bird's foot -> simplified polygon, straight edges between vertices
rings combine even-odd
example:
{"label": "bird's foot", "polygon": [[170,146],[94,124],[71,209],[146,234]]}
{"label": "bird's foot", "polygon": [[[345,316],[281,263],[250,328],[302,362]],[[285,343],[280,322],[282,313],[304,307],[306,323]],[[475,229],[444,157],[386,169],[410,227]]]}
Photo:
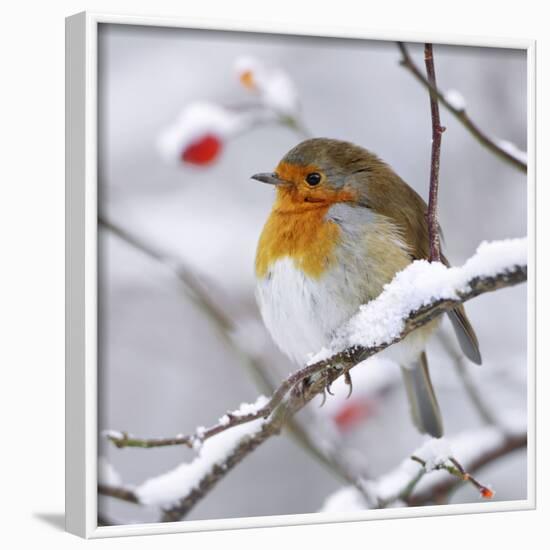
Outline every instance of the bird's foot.
{"label": "bird's foot", "polygon": [[310,377],[306,377],[298,382],[296,386],[294,391],[296,392],[297,396],[303,399],[309,387],[312,385],[313,381]]}
{"label": "bird's foot", "polygon": [[[298,383],[295,389],[296,393],[301,397],[304,397],[308,389],[314,382],[311,376],[307,378],[305,378]],[[319,406],[321,407],[325,404],[327,397],[326,398],[327,393],[332,396],[335,396],[331,389],[333,381],[327,381],[327,382],[322,390],[322,400]],[[344,371],[344,376],[345,382],[349,387],[347,398],[351,396],[353,388],[351,376],[348,371]],[[334,369],[341,371],[341,366],[335,366]]]}

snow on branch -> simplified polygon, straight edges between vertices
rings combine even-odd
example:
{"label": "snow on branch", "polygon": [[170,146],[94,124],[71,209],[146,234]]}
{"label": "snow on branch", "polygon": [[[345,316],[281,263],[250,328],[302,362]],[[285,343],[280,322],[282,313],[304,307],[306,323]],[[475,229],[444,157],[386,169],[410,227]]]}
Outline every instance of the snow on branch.
{"label": "snow on branch", "polygon": [[431,263],[425,260],[417,260],[396,275],[376,299],[362,306],[359,311],[337,334],[330,347],[317,354],[312,361],[317,362],[351,354],[369,356],[402,339],[413,330],[427,323],[441,313],[452,308],[456,305],[485,292],[525,281],[527,276],[527,239],[511,239],[499,241],[481,243],[476,253],[462,267],[447,267],[440,263]]}
{"label": "snow on branch", "polygon": [[[493,426],[489,426],[462,432],[447,439],[430,439],[395,468],[377,479],[367,482],[367,488],[377,502],[376,508],[395,506],[416,506],[439,501],[461,482],[471,483],[479,492],[480,497],[490,499],[495,494],[491,488],[481,483],[471,474],[484,466],[501,457],[526,446],[527,436],[525,429],[511,431]],[[341,512],[353,510],[364,510],[372,508],[354,487],[346,486],[327,497],[320,512]]]}
{"label": "snow on branch", "polygon": [[124,432],[120,432],[109,429],[102,434],[119,448],[129,447],[148,448],[178,445],[184,445],[194,449],[201,449],[203,442],[216,435],[226,430],[258,419],[269,415],[270,409],[265,406],[270,402],[263,394],[257,398],[256,402],[252,404],[242,403],[238,409],[234,411],[229,411],[219,418],[218,422],[212,426],[208,428],[201,426],[197,428],[194,434],[190,435],[178,435],[170,438],[146,439],[135,438]]}
{"label": "snow on branch", "polygon": [[[275,391],[269,400],[260,399],[254,404],[225,415],[211,428],[198,430],[192,436],[180,436],[165,440],[166,445],[186,444],[199,449],[205,440],[212,438],[212,445],[205,444],[195,460],[145,483],[133,492],[134,501],[143,504],[164,502],[162,521],[179,521],[238,463],[271,436],[279,434],[286,421],[340,377],[367,358],[400,341],[411,332],[459,304],[484,293],[524,282],[527,277],[527,243],[525,238],[481,244],[476,253],[461,268],[450,268],[438,263],[417,260],[401,272],[385,288],[378,298],[361,307],[360,311],[343,327],[329,348],[323,350],[305,367],[286,378]],[[132,446],[141,447],[161,446],[162,440],[139,440],[131,438]],[[106,436],[120,446],[126,446],[123,435],[111,432]],[[100,486],[100,493],[114,495],[116,488],[112,487],[105,493]]]}
{"label": "snow on branch", "polygon": [[397,44],[402,55],[401,65],[410,71],[416,79],[428,89],[436,94],[441,102],[463,125],[473,136],[478,142],[500,158],[511,164],[523,172],[527,172],[527,154],[511,143],[503,140],[492,138],[479,128],[479,126],[471,119],[466,110],[466,102],[460,93],[455,90],[450,90],[446,93],[442,93],[432,86],[429,81],[422,73],[414,62],[407,49],[404,43],[398,42]]}
{"label": "snow on branch", "polygon": [[202,445],[195,459],[188,463],[182,463],[173,470],[148,480],[136,488],[135,492],[140,502],[146,505],[155,505],[160,506],[169,505],[175,502],[183,495],[188,495],[198,488],[198,481],[204,478],[236,450],[241,440],[257,434],[262,430],[263,419],[257,419],[246,424],[240,425],[211,438]]}

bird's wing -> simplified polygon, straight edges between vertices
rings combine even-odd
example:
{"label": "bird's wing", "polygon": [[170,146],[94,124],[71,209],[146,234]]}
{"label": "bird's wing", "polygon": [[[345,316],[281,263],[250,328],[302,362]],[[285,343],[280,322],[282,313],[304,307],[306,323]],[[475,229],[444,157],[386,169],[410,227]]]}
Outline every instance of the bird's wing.
{"label": "bird's wing", "polygon": [[478,339],[472,326],[468,319],[463,305],[460,305],[449,311],[448,315],[453,327],[461,348],[463,352],[469,360],[479,365],[482,363],[482,359],[479,347]]}
{"label": "bird's wing", "polygon": [[[401,229],[413,259],[429,259],[429,239],[427,222],[425,216],[418,213],[427,211],[427,206],[422,197],[386,166],[384,176],[375,179],[368,193],[368,198],[377,211],[393,220]],[[479,348],[479,344],[474,330],[469,321],[463,306],[459,305],[448,313],[463,353],[474,363],[481,364],[482,360]],[[450,265],[447,259],[441,254],[441,261],[446,265]],[[389,201],[390,191],[393,196],[399,197],[399,200]]]}
{"label": "bird's wing", "polygon": [[[469,360],[479,365],[482,363],[482,359],[479,347],[479,343],[475,332],[467,316],[464,306],[462,304],[447,312],[453,327],[461,348],[463,352]],[[441,260],[446,266],[450,265],[446,258],[442,253]]]}
{"label": "bird's wing", "polygon": [[[398,176],[386,166],[383,175],[372,179],[368,191],[368,203],[376,212],[390,219],[399,229],[413,259],[427,259],[429,255],[429,248],[428,227],[424,216],[420,214],[426,212],[427,206],[424,200],[408,185]],[[388,200],[389,196],[394,196],[396,200]]]}

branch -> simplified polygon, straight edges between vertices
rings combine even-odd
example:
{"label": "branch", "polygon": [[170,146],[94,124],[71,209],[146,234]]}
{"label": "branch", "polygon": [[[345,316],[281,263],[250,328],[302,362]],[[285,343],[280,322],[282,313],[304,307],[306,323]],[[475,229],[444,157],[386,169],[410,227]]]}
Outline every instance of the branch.
{"label": "branch", "polygon": [[195,487],[188,493],[171,506],[162,510],[161,522],[179,521],[184,518],[194,506],[204,498],[226,474],[265,441],[271,437],[280,433],[288,414],[296,412],[296,404],[283,403],[270,420],[265,422],[255,434],[242,438],[236,447],[225,458],[222,462],[215,463],[203,477],[195,483]]}
{"label": "branch", "polygon": [[[439,503],[454,489],[464,483],[471,483],[483,498],[490,499],[495,495],[491,489],[477,480],[472,474],[499,459],[517,450],[525,448],[527,443],[527,434],[523,432],[511,432],[495,427],[484,427],[458,434],[448,439],[431,439],[395,468],[375,480],[368,482],[368,488],[377,501],[375,508],[385,508],[399,503],[409,506],[418,506],[430,503]],[[372,505],[366,501],[358,505],[357,509],[373,509]],[[334,511],[329,503],[330,497],[321,511]],[[447,449],[443,453],[436,451],[442,447]],[[462,463],[458,462],[455,456],[460,456]],[[348,487],[339,490],[348,491]]]}
{"label": "branch", "polygon": [[175,275],[184,286],[195,303],[213,322],[222,332],[226,333],[235,329],[233,321],[216,304],[210,297],[205,287],[206,285],[200,280],[204,278],[198,276],[187,265],[158,250],[141,238],[101,214],[98,214],[98,225],[111,232],[133,248],[137,249],[150,258],[158,262]]}
{"label": "branch", "polygon": [[[400,289],[401,277],[408,284],[409,292],[423,297],[422,288],[409,289],[411,285],[406,276],[416,269],[415,264],[426,267],[434,274],[440,270],[446,285],[456,285],[454,297],[434,297],[419,308],[411,308],[402,318],[403,326],[396,336],[388,336],[381,342],[367,346],[353,345],[305,367],[285,379],[265,404],[257,404],[257,409],[247,414],[233,414],[233,418],[225,416],[214,426],[198,434],[204,440],[238,425],[261,419],[260,427],[256,432],[245,436],[237,444],[222,460],[217,460],[200,479],[194,482],[194,488],[170,507],[164,510],[163,517],[164,521],[175,521],[181,519],[237,464],[266,440],[280,432],[286,420],[300,410],[316,396],[323,393],[338,377],[345,375],[356,365],[391,345],[400,341],[414,330],[424,325],[459,304],[484,293],[524,282],[527,276],[527,268],[524,258],[524,241],[510,243],[496,243],[480,247],[477,254],[461,268],[450,269],[438,264],[414,263],[398,275],[377,299],[369,303],[371,317],[378,303],[385,307],[384,296],[391,295],[392,289]],[[509,265],[485,267],[484,263],[498,252],[502,255],[508,246],[511,253],[516,253]],[[462,271],[469,273],[471,277],[466,283],[456,275]],[[188,441],[196,441],[197,434],[186,436]],[[427,288],[431,284],[435,284],[433,279],[425,278]],[[384,314],[390,318],[393,312],[385,310]],[[487,269],[495,273],[491,275],[484,274]],[[370,313],[366,310],[359,315]]]}
{"label": "branch", "polygon": [[[481,495],[485,498],[489,498],[492,496],[485,491],[492,491],[478,482],[465,471],[462,473],[458,467],[458,475],[452,471],[454,477],[445,477],[430,483],[426,483],[423,488],[405,499],[406,504],[410,506],[418,506],[426,504],[430,502],[437,502],[447,495],[463,481],[467,481],[473,483],[480,491]],[[526,447],[527,443],[527,433],[520,434],[503,437],[500,443],[489,449],[470,462],[464,467],[460,466],[463,470],[467,469],[470,472],[476,472],[494,461],[515,451]]]}
{"label": "branch", "polygon": [[498,157],[514,166],[522,172],[527,172],[527,163],[512,152],[506,149],[480,129],[469,116],[464,108],[456,108],[442,93],[431,87],[429,82],[414,63],[404,43],[398,42],[397,44],[402,54],[401,65],[410,71],[418,81],[431,91],[436,93],[439,100],[463,125],[473,136],[478,142],[489,150]]}
{"label": "branch", "polygon": [[[458,461],[455,457],[449,457],[449,463],[444,462],[438,464],[432,468],[433,471],[444,470],[461,481],[469,482],[476,487],[484,498],[493,498],[493,491],[489,488],[481,483],[469,473],[466,470]],[[410,457],[413,461],[417,462],[422,466],[424,471],[427,472],[427,462],[418,456],[414,455]]]}
{"label": "branch", "polygon": [[[142,439],[131,437],[127,433],[108,430],[103,435],[119,448],[131,447],[142,448],[148,448],[172,446],[177,445],[184,445],[190,448],[200,448],[203,442],[216,435],[222,432],[240,425],[262,418],[267,418],[280,402],[284,395],[276,391],[270,401],[261,395],[254,405],[243,404],[240,409],[233,411],[229,411],[219,419],[217,423],[208,428],[199,427],[195,433],[190,435],[179,435],[174,437],[164,438]],[[248,409],[249,410],[254,409],[250,412],[243,412]]]}
{"label": "branch", "polygon": [[432,142],[429,199],[427,217],[430,246],[429,262],[441,261],[440,254],[440,248],[439,225],[437,219],[437,201],[438,197],[441,139],[442,134],[446,129],[440,125],[440,120],[437,89],[432,44],[428,43],[425,46],[425,61],[427,76],[429,84],[430,105],[432,124]]}

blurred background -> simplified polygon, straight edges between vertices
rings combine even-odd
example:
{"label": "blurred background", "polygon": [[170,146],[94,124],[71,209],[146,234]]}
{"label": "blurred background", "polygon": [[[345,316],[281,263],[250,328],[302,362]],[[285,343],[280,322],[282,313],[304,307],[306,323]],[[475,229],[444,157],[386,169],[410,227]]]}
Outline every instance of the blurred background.
{"label": "blurred background", "polygon": [[[104,226],[99,226],[99,430],[116,429],[147,438],[192,433],[198,425],[212,425],[227,409],[235,409],[242,402],[250,402],[296,368],[277,351],[263,327],[254,299],[254,257],[257,240],[273,201],[273,189],[250,179],[252,173],[272,171],[282,156],[304,137],[289,121],[257,123],[220,141],[205,162],[162,158],[157,143],[188,106],[203,100],[240,112],[256,108],[258,100],[234,63],[252,57],[283,72],[300,102],[292,114],[308,134],[350,140],[377,153],[426,199],[429,179],[431,128],[428,93],[401,64],[396,43],[100,24],[99,38],[99,165],[100,215],[162,257],[160,262]],[[442,107],[443,137],[439,205],[446,257],[457,266],[474,253],[479,241],[525,236],[527,229],[526,176],[486,150]],[[341,386],[322,408],[312,402],[297,420],[314,427],[314,438],[321,446],[334,441],[347,459],[377,477],[398,464],[425,440],[410,423],[404,389],[394,365],[374,360],[370,376],[368,363],[354,369],[357,389],[348,402]],[[329,495],[343,486],[341,478],[285,433],[267,442],[230,473],[188,516],[188,520],[318,512]],[[441,91],[459,90],[470,116],[489,134],[526,149],[526,55],[524,51],[434,45],[438,85]],[[527,301],[525,285],[479,297],[466,306],[481,344],[484,366],[465,365],[488,405],[496,413],[526,418]],[[435,339],[427,352],[448,436],[483,424],[483,420],[467,396],[446,341]],[[125,484],[135,485],[193,458],[195,452],[183,447],[120,450],[100,437],[100,454],[116,469]],[[482,470],[477,476],[496,490],[495,500],[526,499],[526,452],[518,451]],[[158,521],[158,511],[99,497],[99,512],[124,523]],[[173,273],[175,262],[184,264],[187,273],[223,316],[221,327]],[[449,503],[478,502],[480,495],[467,484],[452,494]],[[421,45],[409,45],[414,59],[423,70]],[[445,321],[443,335],[452,335]]]}

